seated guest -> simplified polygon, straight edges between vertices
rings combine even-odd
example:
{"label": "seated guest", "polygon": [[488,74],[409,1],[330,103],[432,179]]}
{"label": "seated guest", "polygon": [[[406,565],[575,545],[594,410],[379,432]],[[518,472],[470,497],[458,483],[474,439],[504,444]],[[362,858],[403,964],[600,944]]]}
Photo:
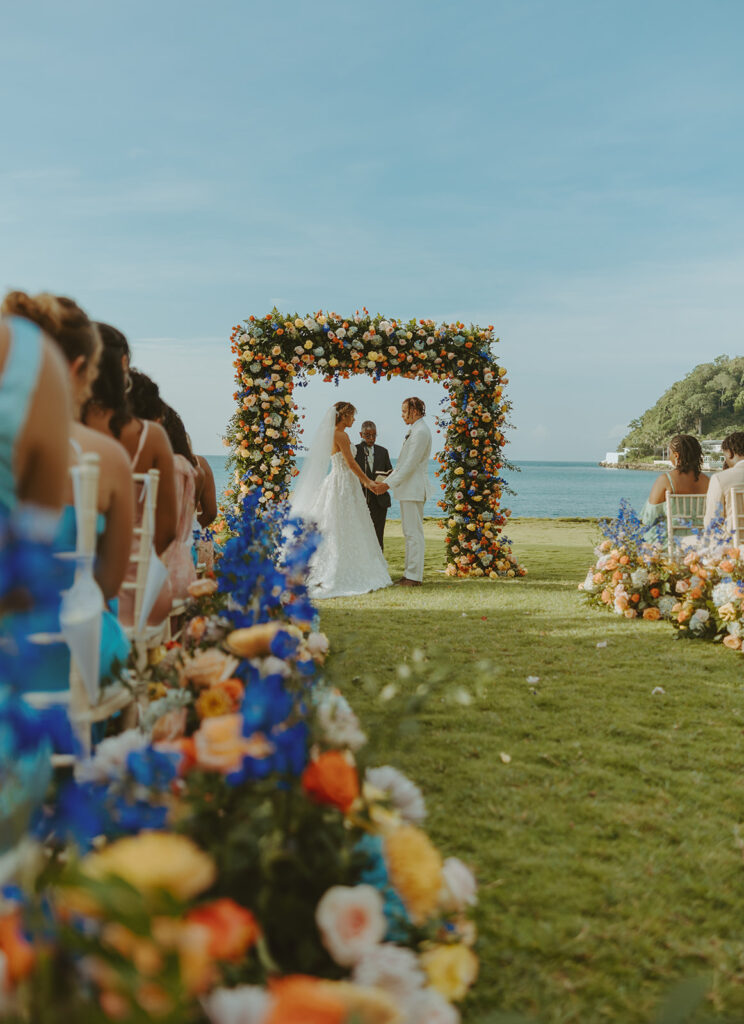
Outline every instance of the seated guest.
{"label": "seated guest", "polygon": [[26,503],[48,512],[50,531],[54,531],[57,516],[63,505],[68,485],[69,440],[72,418],[67,368],[59,352],[36,323],[11,316],[0,321],[0,512],[8,513],[19,503]]}
{"label": "seated guest", "polygon": [[142,419],[160,423],[163,422],[165,404],[160,395],[158,386],[149,376],[134,368],[129,368],[128,374],[130,385],[128,393],[128,400],[130,408],[133,414]]}
{"label": "seated guest", "polygon": [[[133,492],[131,475],[126,457],[120,445],[80,423],[81,408],[90,395],[92,382],[98,371],[101,343],[96,327],[72,300],[43,293],[33,297],[17,291],[7,294],[2,306],[3,313],[22,316],[39,325],[58,345],[67,363],[73,401],[74,422],[71,431],[71,461],[76,462],[83,453],[94,453],[99,456],[98,510],[97,530],[98,538],[94,574],[107,603],[116,597],[126,570],[133,526]],[[69,651],[63,643],[57,643],[44,648],[42,662],[30,677],[26,688],[30,690],[66,689],[69,673]],[[125,663],[129,652],[129,644],[115,616],[106,609],[103,616],[101,646],[101,677],[105,678],[111,675],[116,662]],[[55,539],[55,546],[61,553],[75,550],[77,528],[71,481],[68,476],[65,506]],[[73,584],[74,563],[66,562],[63,571],[67,578],[61,582],[65,590]],[[59,627],[57,623],[35,623],[35,631],[57,633]]]}
{"label": "seated guest", "polygon": [[722,452],[726,468],[711,477],[707,495],[704,520],[706,528],[710,525],[713,520],[725,515],[725,508],[726,496],[732,487],[744,485],[744,432],[739,431],[726,435],[721,444]]}
{"label": "seated guest", "polygon": [[646,531],[646,539],[649,543],[662,542],[666,537],[666,494],[705,494],[708,489],[709,480],[706,474],[702,473],[703,452],[698,440],[690,435],[676,435],[669,441],[669,458],[672,463],[672,470],[662,473],[653,484],[647,501],[641,513],[641,521],[650,528]]}
{"label": "seated guest", "polygon": [[[195,529],[200,528],[205,532],[217,518],[218,510],[215,481],[212,469],[206,457],[197,454],[196,458],[202,473],[202,485],[198,497]],[[214,541],[202,535],[196,542],[195,551],[195,557],[197,564],[202,566],[206,572],[211,572],[214,566]]]}
{"label": "seated guest", "polygon": [[[132,472],[145,473],[155,468],[160,472],[155,522],[155,551],[160,556],[176,536],[177,510],[173,454],[167,435],[160,424],[133,415],[127,402],[125,373],[122,364],[120,333],[108,325],[98,323],[103,345],[99,374],[93,384],[92,395],[84,409],[84,422],[90,427],[116,439],[125,448]],[[149,624],[157,625],[168,616],[172,603],[170,587],[166,582],[149,617]],[[134,611],[134,592],[128,588],[120,592],[120,619],[127,626],[133,625]],[[143,485],[138,483],[135,487],[135,525],[140,526],[143,510]],[[130,560],[124,581],[132,582],[136,575],[136,565]],[[133,549],[139,543],[135,538]]]}
{"label": "seated guest", "polygon": [[203,484],[203,477],[189,443],[185,428],[179,414],[165,403],[163,409],[163,425],[169,438],[174,454],[178,516],[176,537],[164,554],[163,561],[168,568],[174,600],[185,600],[188,596],[188,586],[196,580],[196,571],[192,553],[194,520],[198,501],[198,492]]}

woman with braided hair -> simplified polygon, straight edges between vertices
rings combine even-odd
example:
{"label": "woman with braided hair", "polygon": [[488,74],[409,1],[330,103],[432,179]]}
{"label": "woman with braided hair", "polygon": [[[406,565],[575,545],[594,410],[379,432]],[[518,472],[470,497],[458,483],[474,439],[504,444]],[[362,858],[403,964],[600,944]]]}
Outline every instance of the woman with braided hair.
{"label": "woman with braided hair", "polygon": [[687,494],[707,494],[709,479],[702,471],[703,453],[700,444],[696,438],[690,435],[676,435],[669,441],[669,458],[672,463],[672,469],[659,475],[653,485],[641,515],[642,522],[649,528],[646,532],[646,538],[649,543],[661,543],[666,541],[666,497],[668,493]]}

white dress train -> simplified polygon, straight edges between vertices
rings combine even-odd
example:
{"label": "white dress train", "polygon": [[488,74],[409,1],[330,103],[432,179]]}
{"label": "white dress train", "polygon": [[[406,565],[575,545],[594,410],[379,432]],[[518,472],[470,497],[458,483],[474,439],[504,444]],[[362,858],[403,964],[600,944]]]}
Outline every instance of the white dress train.
{"label": "white dress train", "polygon": [[323,540],[311,561],[309,569],[308,588],[313,600],[358,595],[392,585],[385,559],[378,542],[359,479],[349,467],[342,452],[338,452],[331,456],[331,471],[324,479],[308,514],[303,517],[315,522]]}

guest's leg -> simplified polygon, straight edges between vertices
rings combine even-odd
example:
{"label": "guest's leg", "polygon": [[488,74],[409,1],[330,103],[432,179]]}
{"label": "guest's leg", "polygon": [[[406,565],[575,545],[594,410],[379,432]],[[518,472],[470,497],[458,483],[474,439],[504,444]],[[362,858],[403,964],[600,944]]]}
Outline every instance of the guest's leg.
{"label": "guest's leg", "polygon": [[401,522],[405,540],[405,578],[419,582],[423,580],[425,549],[425,543],[423,529],[423,519],[424,501],[400,501]]}

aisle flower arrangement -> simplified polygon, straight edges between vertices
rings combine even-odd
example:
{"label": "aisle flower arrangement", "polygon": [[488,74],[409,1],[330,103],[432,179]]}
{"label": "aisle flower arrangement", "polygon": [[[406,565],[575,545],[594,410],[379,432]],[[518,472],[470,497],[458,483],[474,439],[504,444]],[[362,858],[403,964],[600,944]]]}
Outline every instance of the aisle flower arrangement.
{"label": "aisle flower arrangement", "polygon": [[717,521],[704,533],[694,536],[692,546],[677,548],[674,558],[669,557],[665,543],[647,541],[647,530],[628,503],[623,500],[617,518],[602,525],[603,539],[595,550],[597,559],[579,588],[592,606],[606,609],[630,619],[668,620],[679,636],[690,639],[718,641],[731,650],[741,651],[744,640],[744,563],[741,550],[731,544],[731,536],[722,521]]}
{"label": "aisle flower arrangement", "polygon": [[447,436],[439,473],[444,494],[440,504],[449,514],[442,524],[447,528],[447,570],[450,575],[491,577],[524,575],[501,530],[510,514],[501,508],[504,428],[510,406],[504,395],[507,371],[498,365],[490,351],[495,340],[492,325],[485,328],[460,323],[436,325],[432,320],[411,320],[405,323],[363,311],[347,318],[321,312],[305,316],[281,314],[276,309],[262,318],[252,317],[234,328],[231,341],[235,359],[238,407],[225,435],[234,463],[233,497],[257,490],[262,507],[287,496],[302,432],[293,398],[294,388],[306,386],[308,377],[320,373],[325,381],[338,381],[363,372],[377,381],[395,376],[444,382],[450,393],[449,414],[439,421]]}
{"label": "aisle flower arrangement", "polygon": [[[476,880],[462,861],[442,856],[421,826],[427,810],[419,788],[392,766],[375,766],[362,727],[349,704],[327,679],[328,640],[314,629],[303,576],[317,540],[297,525],[278,565],[273,556],[275,537],[288,531],[279,511],[256,518],[257,494],[245,499],[214,576],[192,584],[194,602],[180,641],[163,650],[149,670],[147,700],[139,726],[107,739],[68,777],[57,778],[35,814],[36,853],[28,859],[24,889],[6,889],[0,908],[0,1020],[146,1021],[281,1024],[310,1020],[371,1024],[452,1024],[460,1018],[455,1007],[476,979],[475,930],[468,916],[476,900]],[[47,766],[49,747],[35,726],[33,751]],[[24,807],[39,803],[45,780],[40,775]]]}

